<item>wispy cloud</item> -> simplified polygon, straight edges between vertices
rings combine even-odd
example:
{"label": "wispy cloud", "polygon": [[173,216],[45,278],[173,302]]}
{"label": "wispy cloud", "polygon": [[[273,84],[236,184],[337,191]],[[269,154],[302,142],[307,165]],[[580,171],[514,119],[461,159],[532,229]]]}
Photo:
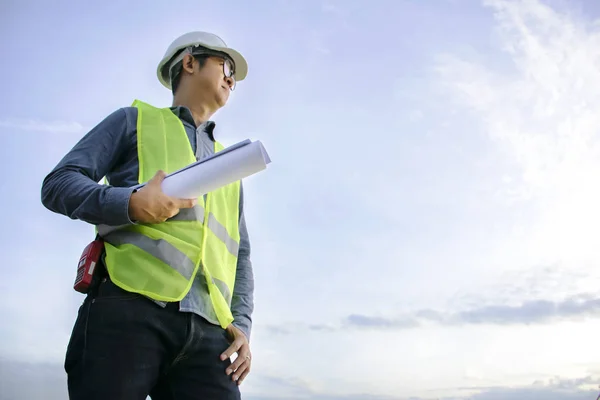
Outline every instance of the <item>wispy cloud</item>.
{"label": "wispy cloud", "polygon": [[484,323],[501,324],[528,324],[533,323],[546,322],[558,319],[585,316],[596,316],[600,315],[600,299],[593,299],[582,301],[570,300],[560,303],[556,303],[542,300],[527,302],[518,306],[489,306],[473,310],[460,313],[450,319],[451,323],[455,322],[459,323],[476,324]]}
{"label": "wispy cloud", "polygon": [[530,386],[477,388],[477,392],[467,397],[454,400],[560,400],[572,400],[595,399],[598,394],[597,386],[600,381],[596,378],[592,376],[575,379],[569,379],[553,378],[546,382],[535,382]]}
{"label": "wispy cloud", "polygon": [[309,328],[311,331],[324,332],[333,332],[335,329],[335,327],[331,325],[317,324],[315,325],[310,325]]}
{"label": "wispy cloud", "polygon": [[505,53],[509,55],[511,63],[497,62],[484,63],[452,54],[441,55],[437,67],[441,82],[450,89],[451,98],[459,109],[473,115],[482,122],[485,132],[493,139],[499,153],[507,156],[505,180],[503,196],[510,202],[534,201],[539,219],[529,225],[540,228],[532,239],[546,246],[545,252],[549,258],[569,260],[595,257],[595,242],[600,226],[600,186],[597,178],[600,173],[600,115],[597,111],[600,106],[600,101],[596,94],[600,89],[600,29],[598,25],[577,17],[572,13],[561,13],[537,0],[523,1],[489,0],[483,3],[492,9],[498,22],[497,37]]}
{"label": "wispy cloud", "polygon": [[353,314],[347,317],[345,321],[345,325],[350,326],[370,328],[400,329],[413,328],[418,327],[418,321],[413,318],[388,319],[386,318]]}
{"label": "wispy cloud", "polygon": [[568,319],[575,319],[585,317],[600,317],[600,299],[589,295],[581,295],[568,298],[559,302],[544,300],[527,301],[517,305],[490,305],[454,313],[448,313],[425,309],[417,311],[411,316],[394,319],[354,315],[349,316],[345,322],[349,325],[364,328],[399,329],[416,328],[424,322],[431,322],[450,326],[463,325],[490,324],[499,325],[530,324],[536,324]]}
{"label": "wispy cloud", "polygon": [[284,326],[294,326],[294,329],[285,328],[278,326],[268,326],[263,328],[272,334],[287,335],[308,330],[317,331],[325,333],[334,332],[340,329],[355,328],[377,330],[396,330],[415,329],[427,325],[436,324],[442,326],[491,325],[521,325],[540,324],[568,320],[579,320],[585,318],[600,318],[600,298],[590,294],[581,294],[566,298],[560,301],[553,301],[541,299],[525,301],[518,304],[490,304],[455,312],[429,309],[420,309],[412,313],[393,317],[389,317],[378,315],[352,314],[348,316],[338,325],[315,325],[291,324]]}
{"label": "wispy cloud", "polygon": [[73,133],[80,133],[85,131],[86,127],[79,123],[74,121],[69,122],[65,121],[39,121],[28,119],[4,119],[0,121],[0,128],[5,128],[13,130],[19,130],[39,132],[60,133],[64,133],[68,134]]}

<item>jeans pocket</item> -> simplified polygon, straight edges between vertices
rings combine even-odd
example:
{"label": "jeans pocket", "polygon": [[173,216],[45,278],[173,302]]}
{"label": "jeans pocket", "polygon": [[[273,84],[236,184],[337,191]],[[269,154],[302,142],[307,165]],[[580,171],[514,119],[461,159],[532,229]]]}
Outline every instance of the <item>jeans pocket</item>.
{"label": "jeans pocket", "polygon": [[67,374],[80,362],[82,361],[86,346],[87,324],[89,316],[90,299],[88,296],[79,308],[78,312],[67,347],[64,364],[64,369]]}

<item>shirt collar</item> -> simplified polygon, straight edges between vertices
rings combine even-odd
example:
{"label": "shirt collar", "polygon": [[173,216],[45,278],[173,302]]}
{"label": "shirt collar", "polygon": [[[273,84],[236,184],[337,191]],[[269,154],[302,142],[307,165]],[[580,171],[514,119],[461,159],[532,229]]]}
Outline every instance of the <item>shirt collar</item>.
{"label": "shirt collar", "polygon": [[196,129],[202,128],[206,132],[209,137],[211,141],[215,141],[214,135],[214,131],[216,124],[214,121],[207,121],[198,127],[197,128],[191,112],[188,107],[182,106],[175,107],[170,107],[171,111],[178,117],[182,120],[192,125]]}

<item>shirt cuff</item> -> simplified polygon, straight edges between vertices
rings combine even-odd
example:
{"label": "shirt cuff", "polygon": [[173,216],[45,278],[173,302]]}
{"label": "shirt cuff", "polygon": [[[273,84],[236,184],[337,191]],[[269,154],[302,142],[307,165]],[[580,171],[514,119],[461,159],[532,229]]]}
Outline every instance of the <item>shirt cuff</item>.
{"label": "shirt cuff", "polygon": [[251,327],[251,321],[248,319],[244,317],[236,317],[232,325],[241,330],[244,334],[249,342],[250,342]]}
{"label": "shirt cuff", "polygon": [[135,190],[133,188],[113,187],[109,187],[107,190],[106,200],[103,204],[103,212],[105,219],[107,225],[114,226],[129,225],[134,224],[129,215],[129,204],[131,196]]}

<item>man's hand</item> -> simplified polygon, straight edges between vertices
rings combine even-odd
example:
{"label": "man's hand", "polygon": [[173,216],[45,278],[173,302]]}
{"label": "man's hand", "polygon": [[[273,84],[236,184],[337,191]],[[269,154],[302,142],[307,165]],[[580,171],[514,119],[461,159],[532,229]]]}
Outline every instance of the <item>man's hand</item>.
{"label": "man's hand", "polygon": [[226,369],[226,374],[229,375],[233,374],[232,380],[237,382],[239,386],[249,373],[251,365],[251,354],[248,340],[242,331],[233,325],[230,325],[226,330],[231,340],[231,345],[221,356],[221,360],[224,361],[235,353],[237,352],[237,359]]}
{"label": "man's hand", "polygon": [[194,207],[196,203],[196,199],[179,199],[168,196],[162,191],[161,184],[167,175],[162,171],[158,171],[152,179],[140,190],[132,194],[129,204],[129,215],[132,220],[136,222],[147,223],[160,223],[177,215],[182,208],[190,208]]}

